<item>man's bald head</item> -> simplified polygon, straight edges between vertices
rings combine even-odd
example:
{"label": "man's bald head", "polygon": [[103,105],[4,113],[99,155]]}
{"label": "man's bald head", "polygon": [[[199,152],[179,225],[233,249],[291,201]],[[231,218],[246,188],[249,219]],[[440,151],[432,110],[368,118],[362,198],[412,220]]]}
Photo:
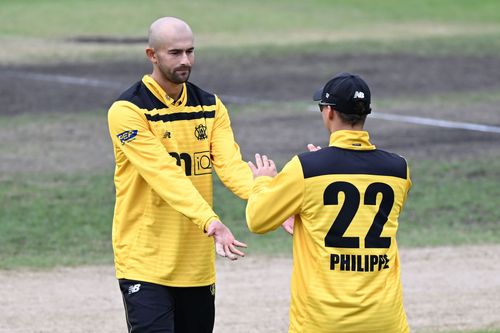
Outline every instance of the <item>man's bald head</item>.
{"label": "man's bald head", "polygon": [[152,23],[149,29],[148,40],[149,47],[154,49],[158,49],[163,46],[168,45],[179,39],[189,39],[193,40],[193,34],[191,29],[187,23],[180,19],[173,17],[163,17],[158,19]]}

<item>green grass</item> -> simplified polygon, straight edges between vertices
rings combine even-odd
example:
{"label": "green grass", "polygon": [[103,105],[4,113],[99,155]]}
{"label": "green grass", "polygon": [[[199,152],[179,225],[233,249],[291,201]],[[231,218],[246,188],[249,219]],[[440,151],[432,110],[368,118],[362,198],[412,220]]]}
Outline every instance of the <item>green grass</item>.
{"label": "green grass", "polygon": [[3,0],[0,15],[0,35],[43,37],[48,38],[88,35],[144,36],[150,21],[162,15],[170,15],[182,17],[190,23],[195,31],[202,34],[247,35],[265,33],[291,34],[298,31],[315,32],[322,31],[335,34],[371,26],[375,24],[424,22],[428,25],[439,23],[469,25],[500,24],[500,4],[494,0],[469,1],[465,0],[415,0],[407,1],[387,0],[374,2],[369,0],[345,1],[316,0],[304,2],[299,0],[255,1],[233,1],[229,0],[209,1],[178,1],[150,0],[138,6],[134,0],[73,0],[69,1],[59,0]]}
{"label": "green grass", "polygon": [[450,163],[444,162],[422,161],[412,163],[414,185],[411,191],[407,205],[400,222],[399,241],[401,245],[418,247],[423,246],[477,244],[498,243],[500,236],[500,212],[497,199],[500,195],[500,189],[497,185],[500,180],[500,156],[493,157],[478,160],[474,159]]}
{"label": "green grass", "polygon": [[110,245],[112,213],[114,201],[113,173],[76,175],[71,176],[59,175],[30,175],[13,173],[0,179],[0,223],[2,231],[0,233],[0,268],[7,268],[23,266],[30,267],[49,267],[57,265],[70,265],[108,263],[112,263],[112,250]]}
{"label": "green grass", "polygon": [[64,61],[86,61],[126,59],[143,57],[143,44],[126,45],[80,44],[69,41],[76,37],[86,36],[146,37],[149,24],[161,15],[171,15],[183,18],[191,25],[195,33],[197,48],[210,50],[218,57],[227,54],[253,54],[259,56],[270,53],[279,54],[285,52],[364,52],[373,53],[406,52],[422,54],[486,54],[497,54],[500,50],[500,2],[492,0],[473,1],[463,0],[420,1],[416,0],[406,1],[388,0],[378,1],[360,0],[347,2],[319,0],[311,1],[290,0],[268,1],[231,1],[227,0],[211,1],[176,1],[152,0],[138,6],[131,0],[86,1],[82,0],[65,1],[61,0],[3,0],[0,15],[0,41],[3,46],[0,52],[0,63],[7,64],[34,63],[54,63]]}

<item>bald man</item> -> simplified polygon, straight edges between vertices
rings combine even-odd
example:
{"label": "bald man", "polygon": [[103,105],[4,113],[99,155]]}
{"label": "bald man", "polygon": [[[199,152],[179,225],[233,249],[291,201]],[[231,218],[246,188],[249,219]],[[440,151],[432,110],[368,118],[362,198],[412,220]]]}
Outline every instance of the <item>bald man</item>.
{"label": "bald man", "polygon": [[226,187],[243,199],[248,198],[253,179],[250,168],[242,160],[240,150],[234,139],[227,110],[219,98],[188,81],[194,61],[194,42],[192,30],[184,21],[170,16],[153,21],[149,31],[149,41],[146,53],[154,70],[126,91],[113,103],[108,113],[109,130],[113,145],[116,164],[115,173],[116,198],[112,236],[116,273],[123,296],[129,332],[212,332],[214,323],[215,271],[215,254],[234,260],[245,254],[237,248],[247,246],[236,240],[212,208],[212,173],[214,169]]}

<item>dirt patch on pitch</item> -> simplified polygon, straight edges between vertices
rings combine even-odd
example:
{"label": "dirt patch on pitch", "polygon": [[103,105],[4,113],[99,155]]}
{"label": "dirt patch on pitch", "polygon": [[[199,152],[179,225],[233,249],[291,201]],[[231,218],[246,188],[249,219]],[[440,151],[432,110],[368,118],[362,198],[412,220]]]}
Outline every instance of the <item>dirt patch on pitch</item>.
{"label": "dirt patch on pitch", "polygon": [[[412,332],[440,332],[456,330],[471,330],[481,328],[500,328],[500,318],[497,313],[500,306],[500,266],[491,264],[500,261],[500,245],[487,246],[445,247],[418,249],[401,249],[401,255],[405,305]],[[63,333],[98,332],[117,333],[126,331],[124,311],[113,268],[109,266],[94,267],[62,268],[46,271],[19,270],[15,271],[0,271],[3,291],[3,300],[0,304],[0,332],[11,333]],[[218,268],[216,333],[255,332],[271,333],[286,332],[288,325],[289,283],[292,261],[288,258],[249,257],[235,262],[219,260],[217,264]]]}
{"label": "dirt patch on pitch", "polygon": [[[422,110],[426,109],[428,101],[425,97],[430,95],[476,91],[488,91],[500,88],[500,72],[491,69],[500,67],[500,57],[451,55],[443,56],[422,56],[410,54],[387,54],[383,55],[351,54],[336,55],[328,54],[292,54],[274,56],[205,58],[199,53],[190,80],[208,90],[223,96],[238,96],[248,102],[266,100],[276,102],[310,100],[313,91],[318,88],[336,72],[349,71],[361,74],[369,83],[375,100],[389,97],[422,96]],[[0,114],[9,114],[47,112],[83,112],[93,109],[106,110],[107,106],[126,88],[151,71],[151,64],[146,59],[136,62],[123,62],[80,64],[62,64],[46,66],[37,65],[8,67],[0,66],[0,86],[3,92],[0,97],[2,108]],[[500,125],[500,118],[495,122]],[[71,80],[67,77],[80,79]],[[276,109],[281,109],[278,103]]]}

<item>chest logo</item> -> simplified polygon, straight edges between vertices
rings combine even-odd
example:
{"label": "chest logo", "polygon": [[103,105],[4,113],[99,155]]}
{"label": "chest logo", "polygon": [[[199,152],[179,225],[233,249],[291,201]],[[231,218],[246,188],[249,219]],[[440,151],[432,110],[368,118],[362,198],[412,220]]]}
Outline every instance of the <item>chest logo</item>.
{"label": "chest logo", "polygon": [[208,138],[207,135],[206,130],[207,132],[207,128],[205,125],[201,124],[199,124],[199,125],[195,127],[195,131],[194,133],[196,138],[201,141],[202,140],[204,140]]}

